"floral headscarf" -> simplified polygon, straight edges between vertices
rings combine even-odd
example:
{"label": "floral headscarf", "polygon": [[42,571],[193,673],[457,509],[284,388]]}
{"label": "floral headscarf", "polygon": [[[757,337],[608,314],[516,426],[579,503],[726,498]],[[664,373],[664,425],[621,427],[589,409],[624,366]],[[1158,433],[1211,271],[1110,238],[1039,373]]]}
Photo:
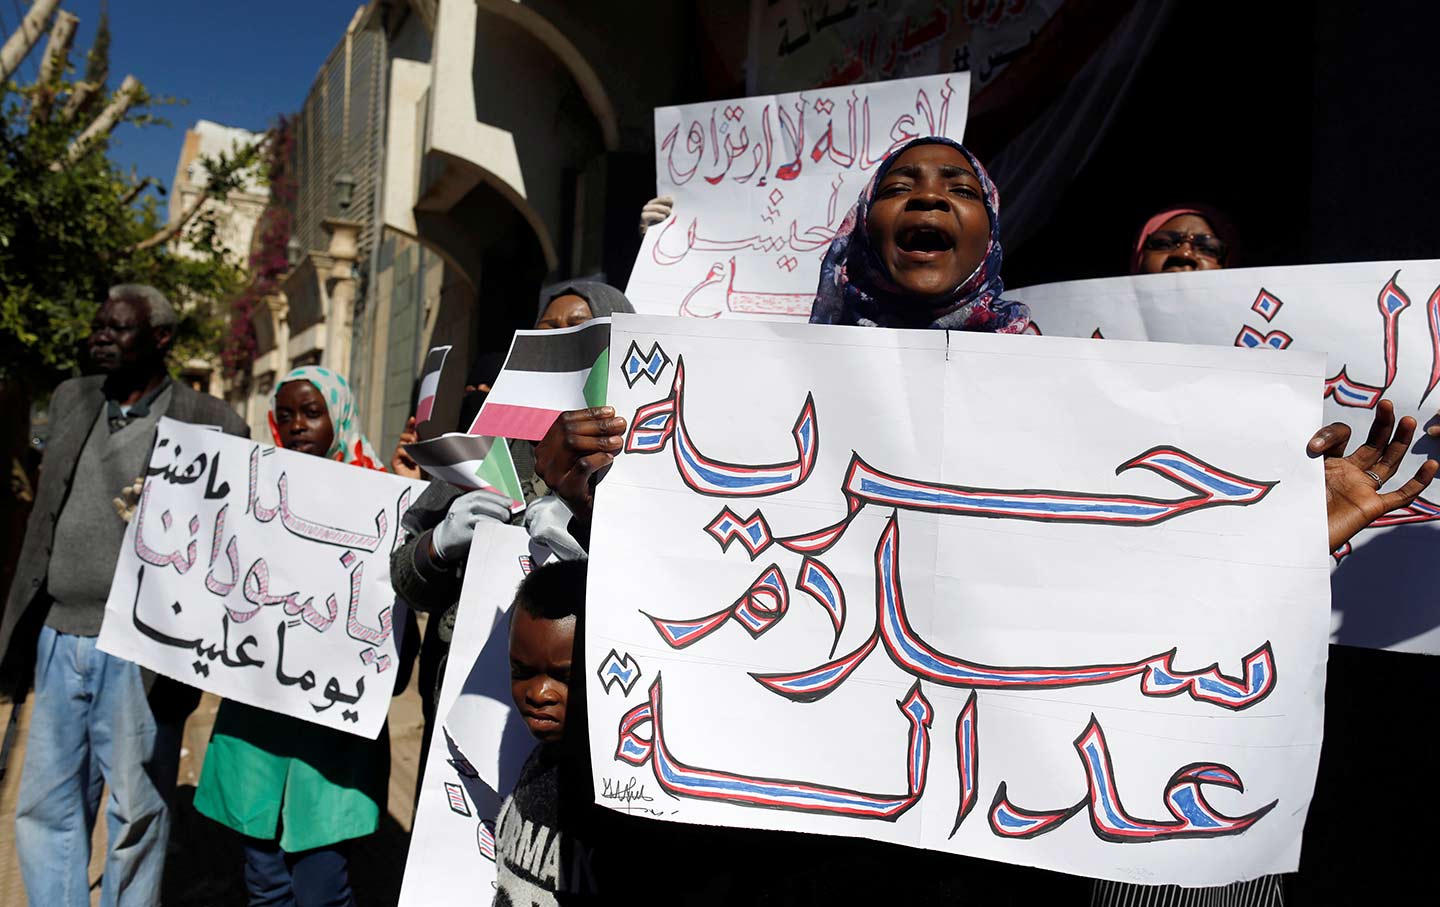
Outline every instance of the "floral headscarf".
{"label": "floral headscarf", "polygon": [[[999,193],[983,166],[969,150],[946,137],[915,138],[884,158],[840,226],[822,263],[820,280],[810,319],[812,323],[897,327],[924,325],[931,328],[1000,333],[1022,333],[1030,323],[1029,311],[1025,304],[1001,300],[1003,285],[1000,273],[1003,257],[999,234]],[[896,286],[873,248],[868,233],[868,217],[878,185],[895,161],[910,148],[926,144],[942,144],[955,149],[965,156],[980,181],[990,229],[989,241],[984,258],[971,275],[950,294],[950,305],[959,307],[925,325],[925,318],[915,316],[916,302]],[[925,303],[927,311],[937,308],[933,302]]]}
{"label": "floral headscarf", "polygon": [[275,417],[276,402],[281,386],[296,381],[307,381],[319,391],[325,401],[335,435],[325,457],[345,463],[385,472],[376,457],[373,447],[360,430],[357,409],[349,384],[343,376],[329,369],[317,366],[305,366],[291,370],[276,386],[271,398],[268,422],[276,446],[283,446]]}

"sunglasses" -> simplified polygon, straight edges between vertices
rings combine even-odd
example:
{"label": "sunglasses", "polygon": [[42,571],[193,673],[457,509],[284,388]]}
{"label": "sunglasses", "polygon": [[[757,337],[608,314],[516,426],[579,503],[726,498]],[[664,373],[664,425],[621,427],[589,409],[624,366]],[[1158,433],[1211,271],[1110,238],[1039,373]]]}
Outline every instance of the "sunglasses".
{"label": "sunglasses", "polygon": [[1186,233],[1177,231],[1161,230],[1148,235],[1142,244],[1145,251],[1162,252],[1171,252],[1188,243],[1195,254],[1219,262],[1223,262],[1228,252],[1228,247],[1221,239],[1209,233]]}

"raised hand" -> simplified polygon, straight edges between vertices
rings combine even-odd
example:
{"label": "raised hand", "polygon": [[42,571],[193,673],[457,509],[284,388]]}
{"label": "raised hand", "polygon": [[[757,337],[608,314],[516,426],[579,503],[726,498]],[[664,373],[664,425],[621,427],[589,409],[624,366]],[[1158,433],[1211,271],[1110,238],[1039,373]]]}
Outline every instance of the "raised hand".
{"label": "raised hand", "polygon": [[641,208],[639,234],[644,235],[648,228],[664,221],[670,216],[673,210],[673,198],[669,196],[662,196],[650,200]]}
{"label": "raised hand", "polygon": [[400,434],[399,439],[390,463],[391,472],[396,475],[419,480],[421,476],[421,470],[415,462],[404,449],[405,445],[419,441],[415,417],[411,416],[407,421],[404,431]]}
{"label": "raised hand", "polygon": [[589,523],[593,504],[591,478],[600,470],[609,465],[621,450],[627,425],[626,420],[616,416],[613,407],[603,406],[562,413],[536,448],[536,472],[565,503],[582,523]]}
{"label": "raised hand", "polygon": [[1409,416],[1400,419],[1397,427],[1392,402],[1383,399],[1378,405],[1366,442],[1349,455],[1344,454],[1352,432],[1344,423],[1333,423],[1317,431],[1306,448],[1310,456],[1325,456],[1325,482],[1330,551],[1338,549],[1376,519],[1389,511],[1409,505],[1425,490],[1440,468],[1440,462],[1428,459],[1410,480],[1397,490],[1386,493],[1379,491],[1395,473],[1408,450],[1416,427],[1416,421]]}

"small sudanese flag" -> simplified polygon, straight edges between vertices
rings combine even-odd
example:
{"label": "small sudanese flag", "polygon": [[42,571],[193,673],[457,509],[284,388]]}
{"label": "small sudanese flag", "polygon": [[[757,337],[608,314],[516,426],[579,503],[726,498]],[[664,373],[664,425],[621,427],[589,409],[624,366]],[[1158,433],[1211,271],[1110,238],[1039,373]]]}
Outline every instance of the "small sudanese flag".
{"label": "small sudanese flag", "polygon": [[606,400],[610,334],[610,318],[592,320],[573,328],[543,331],[516,331],[504,366],[469,431],[469,434],[539,441],[562,412],[603,405]]}
{"label": "small sudanese flag", "polygon": [[433,347],[427,354],[421,379],[415,416],[417,425],[428,421],[431,417],[443,367],[451,346]]}
{"label": "small sudanese flag", "polygon": [[434,439],[406,445],[405,449],[419,467],[429,476],[466,489],[481,489],[495,492],[510,498],[510,512],[515,513],[525,509],[524,493],[507,444],[501,439],[455,433],[449,433]]}

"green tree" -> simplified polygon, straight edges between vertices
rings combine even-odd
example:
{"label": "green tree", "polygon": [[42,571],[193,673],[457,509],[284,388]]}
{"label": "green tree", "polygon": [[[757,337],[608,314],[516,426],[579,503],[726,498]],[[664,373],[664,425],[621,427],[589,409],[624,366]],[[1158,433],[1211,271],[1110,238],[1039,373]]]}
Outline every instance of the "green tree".
{"label": "green tree", "polygon": [[[170,226],[155,195],[144,191],[156,181],[121,172],[107,156],[110,133],[121,123],[144,125],[162,122],[152,113],[156,102],[131,75],[113,92],[107,89],[109,28],[103,15],[81,79],[71,81],[70,47],[77,18],[57,9],[57,0],[34,0],[30,14],[0,50],[0,380],[26,400],[46,395],[55,384],[78,371],[81,343],[109,285],[138,281],[156,286],[176,303],[182,317],[175,360],[198,356],[212,360],[223,343],[226,314],[221,304],[244,287],[244,273],[236,264],[247,250],[226,250],[221,243],[212,206],[203,203],[240,189],[261,161],[264,141],[199,161],[209,176],[204,193]],[[20,61],[33,52],[44,53],[35,81],[25,86],[12,80]],[[174,248],[182,238],[192,253],[179,255]],[[42,52],[39,38],[48,23],[48,39]]]}

